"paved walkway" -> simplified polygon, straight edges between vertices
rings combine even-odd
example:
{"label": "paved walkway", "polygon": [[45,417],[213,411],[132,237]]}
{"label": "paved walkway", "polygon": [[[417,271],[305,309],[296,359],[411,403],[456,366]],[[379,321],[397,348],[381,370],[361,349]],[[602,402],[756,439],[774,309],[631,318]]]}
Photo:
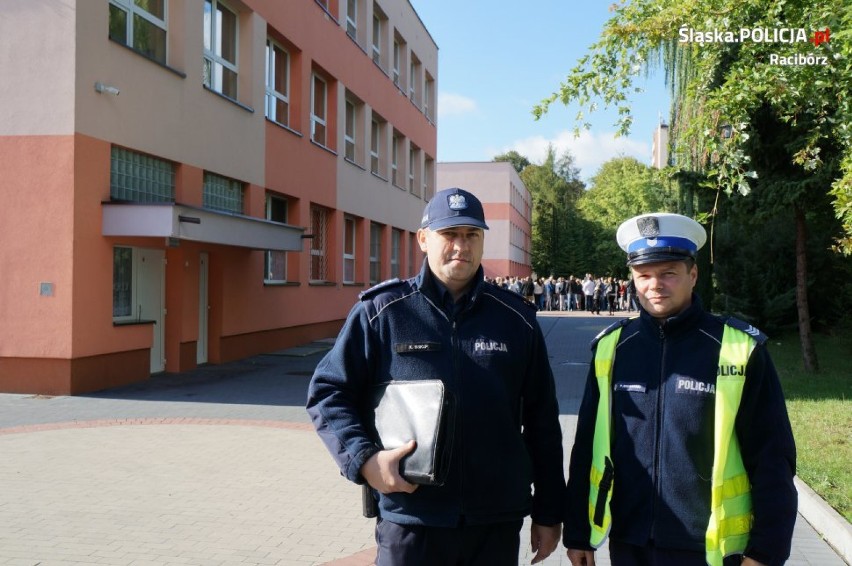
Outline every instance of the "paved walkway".
{"label": "paved walkway", "polygon": [[[374,559],[373,523],[360,516],[360,490],[341,477],[310,425],[303,408],[309,374],[329,345],[320,343],[300,349],[264,355],[183,374],[156,377],[143,384],[77,397],[0,395],[0,565],[52,566],[105,565],[124,566],[163,565],[298,565],[367,566]],[[539,318],[547,340],[557,384],[567,453],[570,447],[589,355],[588,342],[612,318],[544,314]],[[788,564],[829,566],[845,564],[800,516],[795,535],[793,556]],[[562,548],[543,564],[569,564]],[[524,541],[520,561],[528,564],[531,556]],[[606,550],[599,552],[598,564],[609,565]]]}

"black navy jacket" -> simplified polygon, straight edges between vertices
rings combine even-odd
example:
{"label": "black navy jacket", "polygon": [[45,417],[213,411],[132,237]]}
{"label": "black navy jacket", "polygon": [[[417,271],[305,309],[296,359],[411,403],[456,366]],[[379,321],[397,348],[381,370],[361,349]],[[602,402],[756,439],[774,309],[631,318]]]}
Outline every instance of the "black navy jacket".
{"label": "black navy jacket", "polygon": [[[696,295],[689,309],[661,325],[642,308],[639,317],[619,322],[602,333],[600,337],[622,324],[613,366],[612,395],[613,433],[612,456],[615,473],[613,486],[611,539],[643,547],[652,540],[657,547],[701,551],[705,551],[705,536],[710,514],[710,486],[713,452],[715,388],[724,322],[751,332],[758,342],[746,366],[746,379],[735,428],[751,485],[755,520],[745,554],[768,565],[782,564],[789,555],[798,497],[793,483],[796,453],[792,433],[778,377],[765,346],[766,337],[739,320],[722,318],[706,313]],[[566,547],[590,549],[588,516],[589,478],[595,416],[599,395],[592,362],[578,418],[576,438],[571,457],[567,496],[567,515],[563,537]]]}
{"label": "black navy jacket", "polygon": [[412,494],[400,493],[379,496],[379,516],[396,523],[448,527],[516,520],[531,513],[534,521],[545,526],[561,523],[565,488],[560,427],[554,382],[543,337],[532,306],[518,295],[484,282],[480,267],[475,285],[461,304],[454,304],[447,290],[433,277],[426,262],[417,278],[384,283],[364,293],[350,313],[332,350],[318,365],[309,387],[307,409],[317,430],[346,478],[362,484],[359,469],[378,449],[368,432],[369,413],[364,412],[371,386],[391,380],[441,379],[456,398],[457,409],[454,445],[448,478],[443,487],[421,486]]}

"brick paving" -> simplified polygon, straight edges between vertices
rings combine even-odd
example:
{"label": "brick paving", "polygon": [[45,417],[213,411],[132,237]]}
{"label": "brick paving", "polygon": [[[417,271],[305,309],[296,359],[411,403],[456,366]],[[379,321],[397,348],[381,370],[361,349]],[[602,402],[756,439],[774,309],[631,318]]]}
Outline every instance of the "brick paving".
{"label": "brick paving", "polygon": [[[360,517],[360,490],[340,476],[311,426],[303,408],[308,378],[325,348],[320,344],[294,353],[280,352],[182,374],[157,376],[141,384],[78,397],[0,395],[0,565],[53,566],[109,565],[118,566],[169,565],[303,565],[368,566],[374,559],[373,522]],[[539,319],[547,340],[560,400],[567,461],[589,355],[588,340],[613,319],[606,317],[544,313]],[[787,564],[828,566],[845,564],[800,516],[796,529],[793,555]],[[529,564],[528,523],[524,528],[519,562]],[[561,547],[544,565],[569,565]],[[597,564],[609,565],[607,551],[600,551]]]}

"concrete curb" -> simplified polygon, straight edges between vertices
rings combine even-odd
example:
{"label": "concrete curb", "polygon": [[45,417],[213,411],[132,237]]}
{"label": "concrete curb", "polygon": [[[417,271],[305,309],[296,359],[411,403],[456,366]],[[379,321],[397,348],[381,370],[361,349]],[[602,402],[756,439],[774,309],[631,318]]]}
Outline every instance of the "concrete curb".
{"label": "concrete curb", "polygon": [[804,482],[797,477],[793,477],[799,496],[799,512],[808,522],[838,554],[847,564],[852,564],[852,526],[849,522],[830,506]]}

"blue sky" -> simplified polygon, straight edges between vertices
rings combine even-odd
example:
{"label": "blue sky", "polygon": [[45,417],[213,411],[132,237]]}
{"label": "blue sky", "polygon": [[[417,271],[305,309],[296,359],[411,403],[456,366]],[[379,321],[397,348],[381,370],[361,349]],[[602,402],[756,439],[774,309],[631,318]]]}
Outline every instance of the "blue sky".
{"label": "blue sky", "polygon": [[514,149],[535,163],[543,162],[548,143],[552,143],[560,156],[567,148],[571,152],[584,180],[592,177],[603,162],[618,155],[632,156],[650,165],[652,133],[661,116],[668,122],[670,97],[660,72],[643,82],[644,93],[633,94],[632,102],[635,119],[628,137],[615,138],[615,112],[600,109],[588,117],[593,127],[577,138],[572,134],[578,106],[568,108],[557,102],[541,120],[535,121],[531,113],[532,107],[557,89],[562,79],[600,35],[604,22],[609,19],[611,1],[605,0],[411,0],[412,4],[439,47],[438,80],[438,161],[491,161],[495,155]]}

